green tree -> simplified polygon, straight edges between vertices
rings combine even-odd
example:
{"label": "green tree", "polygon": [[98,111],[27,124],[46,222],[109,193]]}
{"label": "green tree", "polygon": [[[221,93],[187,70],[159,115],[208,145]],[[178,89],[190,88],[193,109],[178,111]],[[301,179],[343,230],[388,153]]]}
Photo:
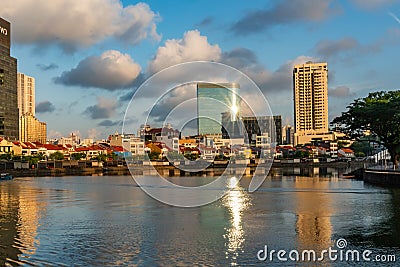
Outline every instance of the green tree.
{"label": "green tree", "polygon": [[13,156],[11,153],[6,153],[4,154],[0,154],[0,159],[3,160],[11,160]]}
{"label": "green tree", "polygon": [[160,153],[156,152],[150,152],[148,155],[149,159],[152,160],[156,160],[160,159]]}
{"label": "green tree", "polygon": [[84,159],[86,158],[86,154],[82,152],[78,153],[72,153],[71,155],[71,159],[74,160],[79,160]]}
{"label": "green tree", "polygon": [[295,155],[294,153],[295,158],[309,158],[310,156],[310,152],[305,150],[296,150]]}
{"label": "green tree", "polygon": [[55,152],[51,154],[50,154],[49,158],[52,160],[63,160],[64,158],[64,154],[58,151]]}
{"label": "green tree", "polygon": [[109,157],[105,154],[97,154],[99,155],[92,157],[92,159],[99,161],[97,162],[103,161],[101,162],[106,162],[108,158]]}
{"label": "green tree", "polygon": [[113,160],[117,160],[118,159],[118,155],[115,153],[113,152],[109,154],[108,153],[108,157],[112,159]]}
{"label": "green tree", "polygon": [[44,160],[46,157],[44,153],[41,152],[37,154],[38,161],[39,160]]}
{"label": "green tree", "polygon": [[356,152],[355,155],[357,157],[365,157],[365,153],[360,151],[361,152]]}
{"label": "green tree", "polygon": [[349,147],[353,150],[355,154],[360,153],[364,154],[364,155],[369,153],[370,149],[371,150],[369,142],[365,141],[358,141],[356,142],[355,142]]}
{"label": "green tree", "polygon": [[399,161],[400,149],[400,91],[392,91],[386,92],[383,91],[379,92],[370,93],[367,97],[363,98],[357,99],[347,107],[349,109],[333,120],[332,124],[338,124],[343,132],[347,133],[350,137],[358,139],[364,135],[365,131],[369,131],[373,134],[379,137],[384,146],[388,149],[394,164],[397,165]]}

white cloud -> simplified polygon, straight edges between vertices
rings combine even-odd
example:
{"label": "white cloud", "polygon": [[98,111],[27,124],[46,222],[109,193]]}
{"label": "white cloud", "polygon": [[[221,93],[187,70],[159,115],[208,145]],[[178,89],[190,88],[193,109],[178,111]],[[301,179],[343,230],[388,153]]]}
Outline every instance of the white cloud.
{"label": "white cloud", "polygon": [[257,84],[264,93],[273,92],[279,93],[284,92],[291,92],[292,86],[292,76],[293,66],[297,64],[302,64],[308,61],[312,61],[314,62],[318,61],[316,58],[302,55],[295,58],[286,62],[280,66],[277,70],[271,71],[259,65],[256,65],[249,68],[244,68],[243,71],[245,73]]}
{"label": "white cloud", "polygon": [[67,51],[73,51],[80,47],[87,47],[111,37],[115,38],[129,44],[136,44],[142,40],[148,38],[160,40],[160,36],[156,33],[156,23],[159,18],[159,16],[153,12],[147,4],[141,3],[124,7],[120,0],[59,0],[50,2],[47,0],[3,0],[1,6],[2,17],[11,20],[13,37],[16,42],[26,44],[57,44]]}
{"label": "white cloud", "polygon": [[353,92],[352,94],[350,88],[346,86],[339,86],[335,88],[330,88],[328,92],[330,96],[338,98],[344,98],[352,96],[354,96]]}
{"label": "white cloud", "polygon": [[84,110],[84,114],[87,114],[90,118],[95,119],[107,119],[112,117],[116,114],[116,110],[118,106],[118,102],[114,99],[110,99],[102,97],[98,97],[97,100],[97,104],[92,106],[87,107],[85,111]]}
{"label": "white cloud", "polygon": [[110,50],[105,52],[100,56],[91,56],[84,59],[77,65],[77,67],[69,71],[63,72],[60,77],[55,78],[56,83],[67,85],[73,85],[85,87],[93,87],[111,90],[127,87],[133,83],[140,73],[141,67],[127,54],[123,54],[115,50]]}
{"label": "white cloud", "polygon": [[62,136],[61,132],[53,130],[50,130],[47,136],[48,139],[58,139],[62,137],[63,135]]}
{"label": "white cloud", "polygon": [[87,134],[88,138],[90,138],[96,140],[101,134],[101,132],[95,128],[93,128],[88,130],[87,129]]}
{"label": "white cloud", "polygon": [[207,36],[202,36],[198,30],[193,30],[185,33],[182,39],[170,39],[166,41],[164,46],[159,47],[155,56],[149,64],[149,71],[153,73],[161,70],[167,67],[180,63],[191,61],[197,61],[201,60],[210,61],[218,61],[221,56],[221,48],[217,45],[211,45],[208,41]]}

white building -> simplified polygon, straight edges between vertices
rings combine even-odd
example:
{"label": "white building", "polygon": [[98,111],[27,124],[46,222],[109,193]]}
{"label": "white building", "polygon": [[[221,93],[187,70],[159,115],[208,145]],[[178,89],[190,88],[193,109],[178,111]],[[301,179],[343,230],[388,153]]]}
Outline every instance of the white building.
{"label": "white building", "polygon": [[33,115],[34,117],[35,115],[35,79],[22,73],[18,73],[17,76],[18,99],[19,117],[24,114],[28,113]]}
{"label": "white building", "polygon": [[144,141],[141,141],[141,139],[137,137],[131,136],[131,137],[122,139],[122,145],[124,149],[125,150],[131,152],[132,156],[139,155],[144,155],[145,153],[145,145]]}

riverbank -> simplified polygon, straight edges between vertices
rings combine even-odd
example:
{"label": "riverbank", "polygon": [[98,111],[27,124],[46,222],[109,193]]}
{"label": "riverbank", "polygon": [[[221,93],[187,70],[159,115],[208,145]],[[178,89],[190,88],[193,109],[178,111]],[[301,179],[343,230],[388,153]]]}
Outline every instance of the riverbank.
{"label": "riverbank", "polygon": [[396,170],[388,170],[364,169],[363,172],[363,178],[364,182],[371,184],[387,187],[393,187],[400,188],[400,171]]}
{"label": "riverbank", "polygon": [[[255,173],[261,175],[267,175],[267,165],[248,164],[247,166],[243,165],[234,165],[227,167],[227,165],[215,166],[211,166],[199,171],[190,171],[190,168],[185,167],[186,170],[183,170],[178,167],[167,165],[148,166],[142,165],[136,165],[132,166],[130,171],[127,166],[105,167],[75,167],[71,168],[67,167],[62,168],[40,169],[17,169],[3,170],[3,172],[7,172],[11,174],[15,177],[32,177],[55,176],[66,176],[77,175],[81,176],[100,175],[130,175],[131,173],[138,175],[156,175],[158,173],[164,176],[185,176],[200,175],[217,176],[227,171],[231,174],[235,174],[237,171],[246,175],[251,175]],[[349,169],[353,170],[365,167],[367,163],[363,162],[331,162],[311,163],[307,162],[295,163],[274,163],[272,165],[271,170],[276,169],[297,169],[320,168],[334,168]]]}

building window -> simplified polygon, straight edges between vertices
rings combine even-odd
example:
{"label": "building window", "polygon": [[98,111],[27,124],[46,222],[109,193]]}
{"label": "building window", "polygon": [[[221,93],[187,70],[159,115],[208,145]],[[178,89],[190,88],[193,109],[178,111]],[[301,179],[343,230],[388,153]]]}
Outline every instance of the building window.
{"label": "building window", "polygon": [[0,86],[4,86],[4,69],[0,69]]}

